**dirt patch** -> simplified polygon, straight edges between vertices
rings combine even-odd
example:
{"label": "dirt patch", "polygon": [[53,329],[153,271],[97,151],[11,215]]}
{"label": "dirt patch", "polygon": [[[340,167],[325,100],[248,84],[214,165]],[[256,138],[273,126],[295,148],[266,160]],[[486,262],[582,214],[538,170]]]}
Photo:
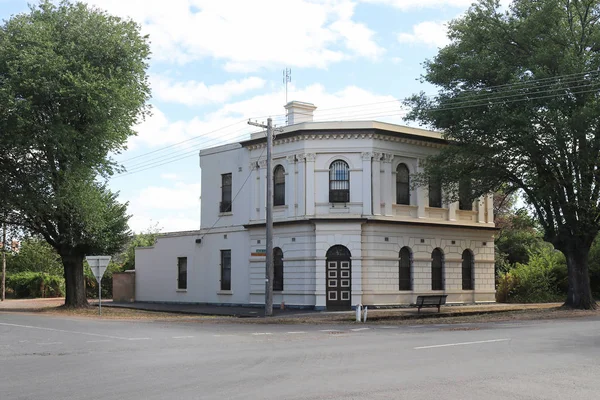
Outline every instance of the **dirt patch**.
{"label": "dirt patch", "polygon": [[34,313],[44,315],[89,318],[113,319],[118,320],[199,320],[216,319],[216,317],[193,315],[188,315],[140,310],[111,307],[103,307],[101,317],[98,312],[98,307],[94,306],[76,309],[64,307],[64,298],[53,298],[51,299],[30,299],[8,300],[0,303],[0,312]]}
{"label": "dirt patch", "polygon": [[[79,318],[126,320],[169,321],[218,324],[223,323],[250,324],[305,324],[316,325],[339,324],[357,325],[354,313],[309,313],[291,316],[278,316],[267,318],[241,318],[218,316],[208,316],[149,311],[114,307],[102,307],[102,316],[98,316],[98,308],[94,306],[80,309],[63,308],[64,299],[26,299],[24,300],[10,300],[0,303],[0,312],[31,312],[47,315],[65,316]],[[560,304],[524,304],[512,305],[500,304],[472,306],[450,306],[443,308],[441,314],[434,310],[424,310],[419,313],[414,309],[407,308],[399,309],[377,309],[369,310],[367,323],[371,325],[411,325],[479,323],[530,320],[562,319],[600,316],[600,310],[573,310],[562,308]],[[447,329],[460,329],[458,328],[443,328]]]}

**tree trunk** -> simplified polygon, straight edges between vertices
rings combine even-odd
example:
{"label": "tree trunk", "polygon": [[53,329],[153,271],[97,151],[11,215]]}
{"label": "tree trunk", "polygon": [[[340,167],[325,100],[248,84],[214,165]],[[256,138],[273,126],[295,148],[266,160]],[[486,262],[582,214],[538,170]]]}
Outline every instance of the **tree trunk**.
{"label": "tree trunk", "polygon": [[62,260],[64,267],[64,273],[66,293],[65,306],[77,308],[84,307],[88,305],[86,294],[83,267],[83,261],[84,257],[80,255],[61,255]]}
{"label": "tree trunk", "polygon": [[568,270],[568,281],[569,283],[567,299],[564,305],[568,307],[579,309],[596,309],[596,304],[593,298],[591,290],[588,265],[588,258],[590,247],[569,246],[568,250],[564,252],[566,258]]}

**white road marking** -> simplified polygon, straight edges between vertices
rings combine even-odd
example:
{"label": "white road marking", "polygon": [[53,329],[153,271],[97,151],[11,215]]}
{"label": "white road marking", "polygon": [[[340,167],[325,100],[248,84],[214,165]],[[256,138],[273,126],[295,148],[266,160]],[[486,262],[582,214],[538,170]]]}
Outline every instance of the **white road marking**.
{"label": "white road marking", "polygon": [[147,337],[144,337],[140,338],[128,338],[126,339],[130,341],[145,340],[151,340],[151,338]]}
{"label": "white road marking", "polygon": [[415,347],[414,350],[423,349],[436,348],[445,347],[456,346],[469,345],[476,344],[491,343],[498,342],[509,341],[512,339],[508,338],[504,338],[506,339],[498,339],[488,340],[478,341],[468,342],[456,343],[437,345]]}
{"label": "white road marking", "polygon": [[215,337],[233,337],[236,335],[227,334],[219,335],[221,334],[216,334],[212,336]]}
{"label": "white road marking", "polygon": [[96,343],[104,342],[108,342],[112,341],[109,339],[103,339],[105,340],[98,340],[86,341],[86,343]]}
{"label": "white road marking", "polygon": [[381,326],[378,328],[385,329],[398,329],[398,327],[394,326]]}
{"label": "white road marking", "polygon": [[358,328],[352,329],[350,330],[356,332],[361,331],[368,330],[371,328],[366,328],[366,327],[364,328]]}
{"label": "white road marking", "polygon": [[194,338],[194,336],[175,336],[171,338],[175,339],[181,339]]}
{"label": "white road marking", "polygon": [[39,343],[35,343],[38,345],[51,345],[62,344],[62,342],[43,342]]}
{"label": "white road marking", "polygon": [[272,333],[268,332],[259,332],[255,333],[253,333],[251,334],[257,336],[260,335],[272,335]]}
{"label": "white road marking", "polygon": [[320,332],[342,332],[339,330],[320,330]]}
{"label": "white road marking", "polygon": [[68,333],[84,335],[99,337],[103,337],[112,339],[129,340],[129,338],[98,334],[85,332],[73,331],[58,329],[42,327],[23,325],[14,324],[6,323],[0,323],[0,325],[5,326],[19,327],[22,328],[34,329],[50,331]]}
{"label": "white road marking", "polygon": [[292,332],[287,332],[287,334],[303,334],[307,332],[304,331],[290,331]]}

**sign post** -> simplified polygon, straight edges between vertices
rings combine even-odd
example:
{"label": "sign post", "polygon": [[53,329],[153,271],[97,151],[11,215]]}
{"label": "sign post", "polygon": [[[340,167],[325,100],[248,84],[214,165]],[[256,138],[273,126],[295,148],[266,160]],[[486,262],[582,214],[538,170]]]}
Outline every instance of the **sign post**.
{"label": "sign post", "polygon": [[91,269],[93,274],[96,278],[98,283],[99,299],[99,315],[101,315],[101,280],[104,273],[111,259],[111,256],[87,256],[86,259]]}

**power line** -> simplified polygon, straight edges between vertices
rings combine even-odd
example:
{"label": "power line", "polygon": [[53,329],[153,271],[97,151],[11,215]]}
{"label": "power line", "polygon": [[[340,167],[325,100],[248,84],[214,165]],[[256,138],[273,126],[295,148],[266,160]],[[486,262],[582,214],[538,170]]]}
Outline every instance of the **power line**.
{"label": "power line", "polygon": [[[544,84],[535,89],[548,88],[543,90],[537,90],[531,93],[522,93],[514,94],[515,90],[511,90],[501,93],[493,93],[493,97],[488,93],[477,99],[462,99],[451,102],[445,107],[432,110],[433,111],[443,111],[473,107],[488,106],[500,104],[508,104],[516,102],[529,101],[554,97],[570,94],[575,95],[593,92],[597,90],[595,89],[585,91],[580,90],[600,84],[600,82],[594,82],[586,81],[581,84],[573,86],[547,88],[552,84]],[[196,148],[194,146],[193,150],[186,149],[182,152],[176,152],[160,156],[158,160],[155,159],[128,166],[133,169],[117,176],[124,176],[181,160],[193,156],[200,147]],[[404,114],[407,110],[403,110],[396,111],[396,109],[384,110],[379,109],[365,114],[356,114],[344,120],[352,120],[400,115]],[[219,138],[212,138],[205,141],[200,145],[205,146],[210,142],[221,142],[224,137],[230,136],[239,130]],[[561,93],[549,94],[560,90],[569,90],[571,93]],[[572,78],[561,83],[563,84],[574,81]],[[380,104],[384,103],[397,102],[397,100],[386,102],[379,102]],[[351,106],[337,108],[350,108]],[[524,98],[516,98],[521,96]],[[219,130],[228,128],[226,127]]]}
{"label": "power line", "polygon": [[170,157],[174,154],[185,152],[194,149],[199,149],[206,148],[207,143],[217,142],[221,141],[226,138],[243,131],[246,131],[246,135],[248,133],[248,129],[245,127],[229,133],[225,135],[215,138],[207,138],[202,142],[189,147],[180,149],[173,152],[165,153],[167,154],[157,155],[156,157],[149,160],[140,160],[131,164],[125,163],[125,168],[137,168],[137,167],[147,163],[152,163],[160,160],[166,158]]}
{"label": "power line", "polygon": [[241,120],[224,127],[219,128],[214,130],[182,141],[160,148],[156,150],[152,151],[133,157],[118,161],[121,163],[135,159],[147,156],[164,150],[170,148],[192,141],[196,140],[204,136],[212,134],[231,127],[241,123],[245,123],[247,120]]}

